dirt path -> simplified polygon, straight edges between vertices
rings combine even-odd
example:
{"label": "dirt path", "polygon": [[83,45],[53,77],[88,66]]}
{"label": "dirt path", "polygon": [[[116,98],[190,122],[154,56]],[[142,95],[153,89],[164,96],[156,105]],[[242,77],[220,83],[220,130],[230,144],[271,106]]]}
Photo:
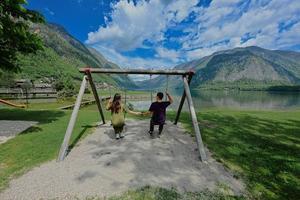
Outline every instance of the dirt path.
{"label": "dirt path", "polygon": [[112,128],[108,125],[101,126],[92,134],[79,143],[66,158],[65,161],[59,163],[52,161],[35,168],[26,174],[17,179],[11,181],[9,188],[0,194],[0,199],[33,199],[48,198],[69,199],[73,197],[84,198],[88,196],[111,196],[133,188],[141,187],[145,185],[149,185],[165,187],[175,187],[182,191],[199,191],[207,188],[213,191],[219,184],[226,184],[235,193],[241,193],[243,190],[243,184],[237,180],[218,163],[213,160],[210,156],[207,164],[201,163],[198,158],[195,140],[185,133],[183,129],[168,123],[161,138],[151,139],[147,133],[148,127],[148,121],[139,121],[129,120],[126,127],[125,138],[121,140],[115,140]]}

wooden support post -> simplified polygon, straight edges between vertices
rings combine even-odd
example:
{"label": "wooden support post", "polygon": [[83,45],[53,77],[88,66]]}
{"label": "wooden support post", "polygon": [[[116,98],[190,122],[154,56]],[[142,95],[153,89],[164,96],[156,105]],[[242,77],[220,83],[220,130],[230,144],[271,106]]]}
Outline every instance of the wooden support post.
{"label": "wooden support post", "polygon": [[86,70],[86,74],[88,78],[93,94],[96,101],[97,106],[102,120],[103,124],[105,124],[105,119],[102,108],[99,96],[96,89],[95,85],[92,78],[91,72],[88,70]]}
{"label": "wooden support post", "polygon": [[83,80],[82,81],[80,89],[76,100],[74,108],[72,112],[70,120],[67,128],[63,142],[61,146],[59,154],[57,159],[58,163],[59,161],[63,161],[66,155],[67,150],[69,145],[69,141],[71,137],[73,130],[77,117],[78,113],[84,93],[86,86],[87,80],[87,76],[84,76]]}
{"label": "wooden support post", "polygon": [[[174,124],[176,125],[178,122],[182,109],[183,106],[185,101],[186,96],[185,89],[183,93],[183,94],[181,98],[181,99],[177,112]],[[191,78],[192,80],[192,75],[189,75],[188,78],[188,83],[190,86]]]}
{"label": "wooden support post", "polygon": [[188,103],[191,117],[197,141],[198,149],[200,155],[201,161],[206,161],[207,158],[206,155],[203,143],[197,118],[195,109],[193,103],[191,94],[188,81],[186,77],[184,76],[183,78],[184,88]]}

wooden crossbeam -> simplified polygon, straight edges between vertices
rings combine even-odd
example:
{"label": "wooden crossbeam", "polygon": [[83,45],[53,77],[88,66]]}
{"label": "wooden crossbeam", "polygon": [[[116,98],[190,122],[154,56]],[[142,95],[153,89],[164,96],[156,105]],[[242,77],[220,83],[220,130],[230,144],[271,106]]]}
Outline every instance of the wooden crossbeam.
{"label": "wooden crossbeam", "polygon": [[82,68],[78,70],[82,73],[87,73],[87,71],[92,72],[90,73],[115,74],[138,74],[143,75],[147,74],[152,75],[188,75],[195,72],[191,71],[179,70],[153,70],[135,69],[113,69],[95,68]]}

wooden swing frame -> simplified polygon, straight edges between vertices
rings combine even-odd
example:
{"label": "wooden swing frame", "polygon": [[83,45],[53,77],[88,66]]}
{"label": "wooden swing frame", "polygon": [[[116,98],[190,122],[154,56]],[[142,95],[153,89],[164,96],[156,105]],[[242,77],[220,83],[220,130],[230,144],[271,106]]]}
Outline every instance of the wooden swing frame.
{"label": "wooden swing frame", "polygon": [[190,90],[190,83],[194,74],[194,71],[174,70],[151,70],[129,69],[108,69],[92,68],[88,67],[86,68],[82,68],[78,71],[85,74],[82,81],[81,85],[71,116],[58,156],[57,161],[63,161],[67,153],[69,143],[77,117],[81,102],[83,97],[87,82],[88,81],[91,87],[101,119],[103,124],[105,124],[105,119],[100,99],[98,94],[94,83],[92,77],[92,73],[107,74],[122,74],[153,75],[177,75],[182,76],[184,88],[183,94],[181,98],[174,123],[176,125],[179,119],[181,112],[182,108],[186,98],[187,98],[188,104],[193,126],[195,132],[198,149],[201,161],[206,161],[207,159],[205,151],[197,118]]}

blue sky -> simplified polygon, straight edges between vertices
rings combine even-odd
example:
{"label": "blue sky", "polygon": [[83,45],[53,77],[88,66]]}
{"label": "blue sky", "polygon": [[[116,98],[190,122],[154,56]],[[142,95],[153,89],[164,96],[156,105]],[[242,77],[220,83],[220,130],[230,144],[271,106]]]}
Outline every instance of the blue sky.
{"label": "blue sky", "polygon": [[254,45],[270,49],[279,49],[300,51],[300,0],[294,0],[166,0],[126,0],[122,1],[92,0],[29,0],[27,7],[42,12],[45,16],[47,21],[57,23],[65,27],[72,35],[86,44],[95,48],[99,51],[109,60],[116,63],[122,67],[141,68],[169,68],[184,62],[200,58],[221,50]]}

